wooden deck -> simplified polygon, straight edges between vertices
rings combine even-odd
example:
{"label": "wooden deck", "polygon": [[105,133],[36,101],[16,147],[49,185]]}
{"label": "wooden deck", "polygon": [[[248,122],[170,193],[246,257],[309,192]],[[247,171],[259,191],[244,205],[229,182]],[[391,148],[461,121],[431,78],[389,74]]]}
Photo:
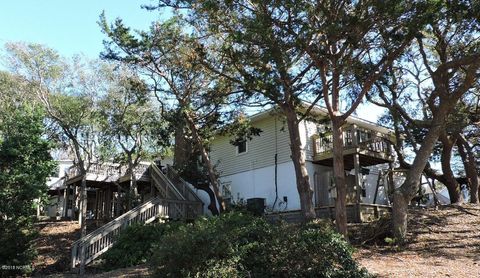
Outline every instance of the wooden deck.
{"label": "wooden deck", "polygon": [[[361,166],[369,166],[386,163],[393,162],[394,158],[393,151],[391,146],[393,138],[389,135],[376,132],[355,126],[356,125],[351,125],[343,130],[344,163],[347,170],[354,169],[354,155],[358,154],[359,158],[359,162]],[[314,163],[326,166],[333,166],[333,139],[331,135],[321,136],[320,134],[312,135],[313,149],[314,150],[313,159]]]}
{"label": "wooden deck", "polygon": [[[391,206],[386,205],[372,204],[360,203],[362,204],[347,204],[347,222],[352,223],[358,223],[369,222],[379,218],[380,217],[391,213]],[[295,211],[275,212],[266,214],[267,219],[271,221],[280,221],[280,220],[288,222],[295,223],[301,222],[302,219],[300,210],[293,210]],[[315,209],[316,215],[318,218],[335,220],[335,206],[323,206],[321,207],[316,207]]]}

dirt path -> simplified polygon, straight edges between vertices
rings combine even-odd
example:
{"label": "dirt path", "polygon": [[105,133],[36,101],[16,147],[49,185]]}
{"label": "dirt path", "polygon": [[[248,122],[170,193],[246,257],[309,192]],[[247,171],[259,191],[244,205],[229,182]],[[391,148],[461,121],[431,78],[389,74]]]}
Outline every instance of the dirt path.
{"label": "dirt path", "polygon": [[72,244],[79,236],[80,227],[76,221],[41,221],[36,224],[36,226],[39,231],[39,236],[34,245],[38,253],[38,255],[34,263],[34,276],[43,276],[54,273],[65,272],[69,270],[70,258],[70,247]]}
{"label": "dirt path", "polygon": [[380,277],[420,277],[424,278],[433,277],[480,277],[480,206],[464,205],[442,207],[437,210],[432,209],[412,210],[409,216],[409,225],[408,244],[403,250],[397,250],[392,247],[366,247],[359,249],[355,255],[361,265],[365,266],[371,274],[376,274]]}

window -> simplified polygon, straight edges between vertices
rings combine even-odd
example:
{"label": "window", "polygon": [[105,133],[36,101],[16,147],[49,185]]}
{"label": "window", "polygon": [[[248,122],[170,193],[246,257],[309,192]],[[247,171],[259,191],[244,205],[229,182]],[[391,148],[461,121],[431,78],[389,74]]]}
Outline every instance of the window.
{"label": "window", "polygon": [[241,140],[243,141],[238,142],[236,146],[237,154],[238,155],[245,153],[248,151],[247,141],[245,140]]}

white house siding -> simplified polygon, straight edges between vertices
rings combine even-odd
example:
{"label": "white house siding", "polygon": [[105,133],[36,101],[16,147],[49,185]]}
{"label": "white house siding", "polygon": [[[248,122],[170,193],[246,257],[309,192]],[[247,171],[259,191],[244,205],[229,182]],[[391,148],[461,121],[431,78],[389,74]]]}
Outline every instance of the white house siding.
{"label": "white house siding", "polygon": [[306,159],[311,161],[313,158],[314,154],[312,136],[316,134],[317,132],[317,124],[309,121],[303,121],[300,125],[300,130],[302,142],[302,145],[305,151]]}
{"label": "white house siding", "polygon": [[230,144],[231,137],[224,136],[219,136],[212,142],[211,159],[217,166],[217,170],[221,176],[228,176],[239,173],[275,165],[275,155],[277,152],[278,158],[277,163],[280,164],[291,161],[288,129],[283,121],[280,117],[268,116],[267,117],[254,122],[253,125],[262,130],[259,136],[254,136],[252,140],[247,140],[247,152],[242,154],[236,154],[236,146]]}
{"label": "white house siding", "polygon": [[[248,141],[247,152],[243,154],[236,154],[236,147],[230,144],[231,137],[223,136],[218,137],[212,142],[211,159],[217,166],[224,195],[230,195],[233,202],[244,201],[250,198],[266,198],[267,208],[276,211],[301,209],[296,183],[294,167],[291,158],[290,144],[287,126],[281,116],[266,115],[252,120],[253,125],[262,130],[259,136],[254,136],[252,140]],[[306,164],[309,175],[311,187],[314,191],[313,199],[315,204],[319,204],[321,199],[331,205],[335,204],[328,190],[331,184],[333,168],[312,163],[313,149],[312,135],[317,134],[317,124],[309,121],[302,121],[299,126],[302,146],[305,152]],[[362,198],[362,202],[372,203],[376,189],[379,167],[372,166],[370,175],[365,177],[366,197]],[[278,156],[278,167],[277,171],[278,185],[278,199],[274,209],[275,195],[275,165],[274,160],[276,152]],[[386,204],[386,197],[384,188],[380,188],[377,198],[377,204]],[[283,202],[285,195],[288,202]]]}
{"label": "white house siding", "polygon": [[[245,201],[250,198],[266,198],[267,207],[271,210],[275,200],[275,166],[266,166],[268,167],[259,168],[231,175],[223,176],[220,178],[222,186],[229,188],[231,192],[231,197],[233,202]],[[294,167],[292,162],[285,162],[278,165],[277,171],[278,189],[278,199],[274,210],[295,210],[300,209],[300,203],[296,183]],[[283,202],[285,195],[287,198],[287,203]]]}

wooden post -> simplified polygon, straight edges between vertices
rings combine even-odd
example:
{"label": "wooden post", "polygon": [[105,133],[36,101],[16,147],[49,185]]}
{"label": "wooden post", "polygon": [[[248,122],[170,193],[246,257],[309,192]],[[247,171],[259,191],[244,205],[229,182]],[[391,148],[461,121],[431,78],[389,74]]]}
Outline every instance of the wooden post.
{"label": "wooden post", "polygon": [[98,192],[99,191],[98,187],[95,191],[95,204],[94,215],[94,219],[98,220],[98,200],[99,202],[98,195],[99,195]]}
{"label": "wooden post", "polygon": [[99,189],[97,190],[98,194],[98,215],[97,219],[99,220],[103,218],[103,191],[102,189]]}
{"label": "wooden post", "polygon": [[359,142],[357,133],[358,133],[357,127],[354,123],[351,127],[352,144],[353,147],[358,148]]}
{"label": "wooden post", "polygon": [[[373,202],[373,204],[376,204],[376,202],[380,185],[381,180],[383,176],[383,171],[381,170],[379,170],[377,179],[377,183],[375,192]],[[385,184],[383,181],[382,184],[386,193],[388,194],[387,190],[386,189]]]}
{"label": "wooden post", "polygon": [[106,219],[109,220],[111,219],[112,210],[111,205],[112,202],[111,201],[112,196],[111,192],[111,188],[112,187],[108,186],[106,192]]}
{"label": "wooden post", "polygon": [[63,200],[63,212],[61,216],[63,218],[65,218],[67,216],[68,204],[68,195],[67,191],[68,191],[67,187],[64,181],[64,185]]}
{"label": "wooden post", "polygon": [[74,221],[76,216],[76,213],[78,209],[78,188],[74,183],[72,188],[73,192],[72,205],[72,211],[70,219],[72,221]]}
{"label": "wooden post", "polygon": [[119,183],[117,183],[117,199],[116,214],[118,217],[121,213],[121,188]]}
{"label": "wooden post", "polygon": [[361,171],[360,168],[359,155],[360,154],[357,153],[353,154],[354,162],[355,182],[356,203],[357,210],[356,215],[356,221],[360,222],[362,221],[361,216],[360,203],[361,203],[362,183]]}
{"label": "wooden post", "polygon": [[103,221],[106,217],[106,196],[105,192],[106,193],[105,189],[102,189],[102,201],[101,212],[102,210],[101,214]]}
{"label": "wooden post", "polygon": [[67,184],[65,190],[66,194],[64,195],[66,195],[65,200],[65,206],[64,217],[66,218],[68,217],[68,213],[70,197],[70,184]]}

